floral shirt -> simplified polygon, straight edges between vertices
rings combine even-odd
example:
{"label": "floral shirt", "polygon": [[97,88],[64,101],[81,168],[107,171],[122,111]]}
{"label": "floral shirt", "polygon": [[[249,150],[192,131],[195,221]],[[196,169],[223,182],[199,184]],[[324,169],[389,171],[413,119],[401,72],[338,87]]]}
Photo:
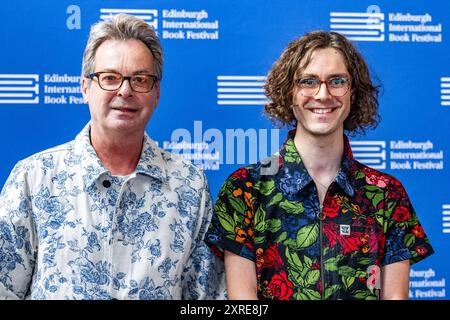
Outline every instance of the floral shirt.
{"label": "floral shirt", "polygon": [[204,175],[197,167],[161,149],[145,134],[142,152],[136,171],[127,177],[114,176],[103,166],[90,143],[89,123],[73,141],[37,154],[18,163],[13,170],[0,195],[0,298],[13,299],[205,299],[224,298],[225,288],[223,264],[203,241],[212,215],[212,207],[208,185]]}
{"label": "floral shirt", "polygon": [[372,169],[354,160],[348,140],[345,136],[345,150],[340,170],[327,191],[321,208],[316,187],[305,167],[293,141],[295,131],[291,131],[280,152],[273,156],[270,163],[259,163],[241,168],[232,174],[223,185],[215,205],[215,213],[206,240],[219,247],[251,260],[256,263],[257,291],[259,299],[288,299],[292,300],[315,299],[380,299],[380,273],[382,266],[408,259],[413,263],[418,262],[434,252],[428,240],[404,189],[398,180],[391,176]]}

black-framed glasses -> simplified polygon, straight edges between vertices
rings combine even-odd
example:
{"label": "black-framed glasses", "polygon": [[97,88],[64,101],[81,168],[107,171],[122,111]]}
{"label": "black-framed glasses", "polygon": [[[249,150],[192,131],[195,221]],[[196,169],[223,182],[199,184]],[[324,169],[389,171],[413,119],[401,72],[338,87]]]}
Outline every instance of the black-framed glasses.
{"label": "black-framed glasses", "polygon": [[125,80],[128,80],[133,91],[141,93],[145,93],[150,92],[153,88],[158,79],[157,76],[149,74],[137,74],[130,76],[123,76],[122,74],[115,72],[95,72],[88,75],[91,80],[97,77],[97,82],[101,89],[108,91],[114,91],[119,90]]}
{"label": "black-framed glasses", "polygon": [[321,80],[315,77],[311,76],[305,76],[295,80],[295,84],[299,87],[301,94],[306,97],[313,97],[319,93],[322,83],[325,83],[327,89],[330,95],[336,97],[342,97],[347,93],[351,86],[351,81],[349,77],[345,76],[333,76],[326,80]]}

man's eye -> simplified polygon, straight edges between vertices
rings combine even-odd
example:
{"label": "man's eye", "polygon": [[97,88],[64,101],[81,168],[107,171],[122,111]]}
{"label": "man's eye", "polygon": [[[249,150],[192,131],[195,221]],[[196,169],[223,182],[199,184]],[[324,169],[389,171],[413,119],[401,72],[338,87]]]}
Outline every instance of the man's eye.
{"label": "man's eye", "polygon": [[343,86],[347,83],[347,79],[342,77],[337,77],[339,78],[333,78],[329,80],[329,84],[332,86],[337,87]]}
{"label": "man's eye", "polygon": [[147,81],[147,77],[145,76],[134,76],[133,78],[133,82],[138,83],[146,83]]}
{"label": "man's eye", "polygon": [[103,75],[102,80],[105,81],[118,81],[120,79],[117,75],[111,74],[105,74],[107,75]]}
{"label": "man's eye", "polygon": [[313,87],[317,86],[318,82],[316,79],[311,79],[305,78],[307,79],[300,79],[299,82],[300,86],[305,87]]}

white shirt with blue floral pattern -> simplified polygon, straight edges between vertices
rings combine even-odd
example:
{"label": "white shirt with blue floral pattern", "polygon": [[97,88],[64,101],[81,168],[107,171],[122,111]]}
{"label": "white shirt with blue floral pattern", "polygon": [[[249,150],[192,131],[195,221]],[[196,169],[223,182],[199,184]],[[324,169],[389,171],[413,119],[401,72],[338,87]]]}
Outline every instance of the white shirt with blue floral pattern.
{"label": "white shirt with blue floral pattern", "polygon": [[141,156],[136,171],[127,177],[113,176],[102,164],[90,143],[89,123],[73,141],[39,153],[19,162],[13,170],[0,195],[0,298],[39,299],[220,299],[225,297],[225,286],[223,264],[211,251],[203,240],[212,215],[211,199],[206,178],[200,169],[180,157],[162,150],[145,134]]}

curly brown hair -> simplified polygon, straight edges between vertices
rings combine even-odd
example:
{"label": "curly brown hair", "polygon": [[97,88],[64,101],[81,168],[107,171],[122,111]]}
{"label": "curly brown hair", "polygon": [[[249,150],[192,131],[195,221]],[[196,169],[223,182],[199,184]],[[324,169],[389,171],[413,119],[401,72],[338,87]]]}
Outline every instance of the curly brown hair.
{"label": "curly brown hair", "polygon": [[342,53],[348,70],[352,78],[351,88],[353,89],[350,114],[344,122],[344,129],[350,133],[365,133],[365,129],[369,127],[373,128],[377,126],[380,120],[378,113],[378,97],[379,87],[373,85],[366,62],[351,42],[339,33],[324,31],[313,31],[291,42],[274,64],[268,74],[264,88],[266,95],[271,101],[265,105],[265,112],[272,121],[286,125],[296,126],[296,120],[292,108],[294,79],[310,62],[312,53],[318,49],[333,48]]}

